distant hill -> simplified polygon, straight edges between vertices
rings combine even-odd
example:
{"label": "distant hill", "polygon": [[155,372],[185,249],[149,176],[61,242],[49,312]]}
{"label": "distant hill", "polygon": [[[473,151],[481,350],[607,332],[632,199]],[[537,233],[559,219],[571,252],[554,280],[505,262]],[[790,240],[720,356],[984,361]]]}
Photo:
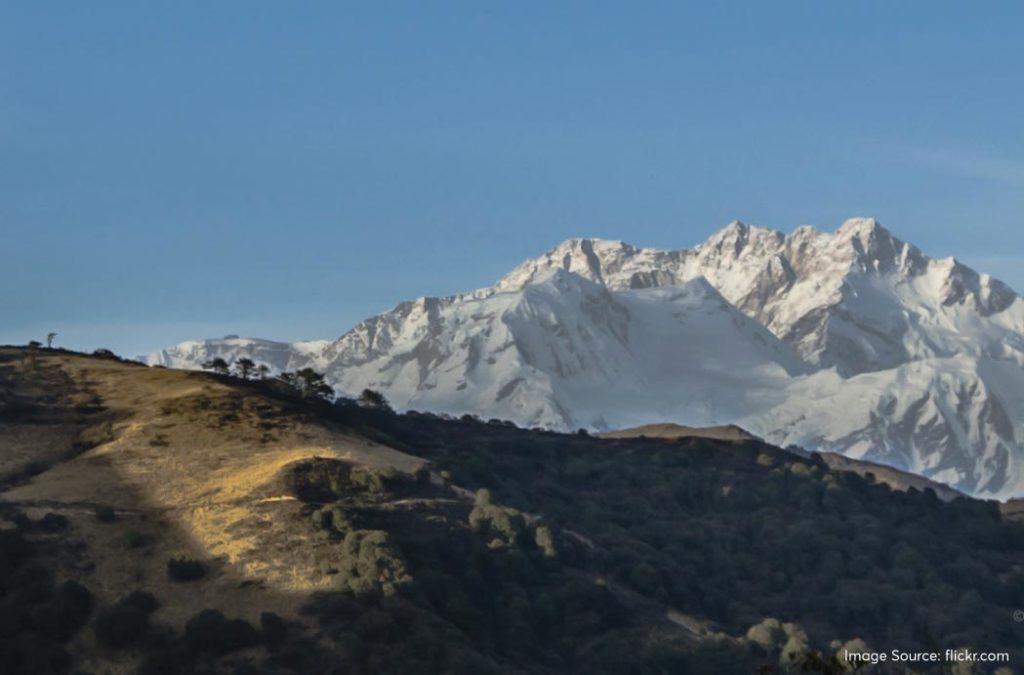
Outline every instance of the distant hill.
{"label": "distant hill", "polygon": [[735,425],[724,425],[705,427],[692,427],[671,423],[644,425],[630,428],[599,433],[594,435],[600,438],[617,439],[642,437],[649,438],[675,439],[684,438],[700,438],[736,441],[759,440],[756,436]]}
{"label": "distant hill", "polygon": [[[913,488],[919,490],[932,489],[941,500],[948,501],[965,495],[953,488],[918,475],[898,470],[886,465],[849,458],[837,453],[826,452],[814,453],[791,446],[787,450],[805,457],[818,456],[832,469],[842,471],[851,471],[863,476],[870,474],[873,479],[894,489],[904,491]],[[691,427],[669,423],[661,423],[595,434],[599,438],[615,439],[634,438],[646,438],[672,440],[699,438],[732,441],[743,441],[760,440],[754,435],[735,425],[725,425],[710,427]]]}
{"label": "distant hill", "polygon": [[729,430],[675,438],[607,438],[520,429],[509,425],[303,399],[284,384],[162,368],[55,350],[0,348],[0,656],[6,672],[537,673],[747,673],[769,668],[805,672],[839,672],[843,644],[914,650],[946,645],[1007,651],[1021,664],[1022,627],[1010,615],[1024,603],[1024,525],[1004,520],[996,504],[962,497],[946,502],[910,486],[905,492],[831,466],[820,456],[803,457]]}

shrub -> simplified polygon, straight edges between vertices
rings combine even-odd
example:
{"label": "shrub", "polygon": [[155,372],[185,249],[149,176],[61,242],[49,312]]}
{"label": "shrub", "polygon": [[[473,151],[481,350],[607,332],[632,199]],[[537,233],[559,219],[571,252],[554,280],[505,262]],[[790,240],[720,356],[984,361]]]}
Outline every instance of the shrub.
{"label": "shrub", "polygon": [[134,549],[140,548],[151,545],[155,539],[151,535],[133,530],[129,530],[125,535],[125,542],[128,547]]}
{"label": "shrub", "polygon": [[98,506],[95,510],[94,514],[97,521],[104,523],[111,523],[117,521],[117,516],[115,510],[109,506]]}
{"label": "shrub", "polygon": [[196,581],[206,576],[206,569],[202,562],[192,559],[183,557],[168,559],[167,568],[168,577],[173,581],[180,582]]}
{"label": "shrub", "polygon": [[347,533],[341,547],[341,557],[337,564],[341,582],[350,590],[358,595],[372,592],[381,588],[386,594],[394,593],[396,585],[411,581],[403,561],[392,548],[387,532],[376,530],[352,530]]}
{"label": "shrub", "polygon": [[160,604],[156,597],[153,594],[143,590],[135,590],[121,600],[119,604],[123,606],[135,607],[149,614],[159,608]]}
{"label": "shrub", "polygon": [[280,644],[287,637],[288,627],[284,619],[272,612],[263,612],[260,617],[261,632],[264,640],[267,644],[272,646]]}
{"label": "shrub", "polygon": [[493,504],[490,490],[482,489],[475,494],[474,506],[469,515],[469,524],[474,531],[494,538],[498,545],[513,545],[517,544],[525,526],[525,522],[521,514],[514,509]]}
{"label": "shrub", "polygon": [[354,529],[352,524],[344,510],[340,507],[336,506],[330,510],[330,526],[339,533],[344,534],[353,529]]}
{"label": "shrub", "polygon": [[398,628],[393,617],[386,612],[376,609],[372,609],[363,613],[356,621],[355,628],[358,635],[364,640],[372,642],[387,642],[396,636]]}
{"label": "shrub", "polygon": [[765,651],[771,653],[785,640],[785,633],[780,622],[776,619],[772,618],[767,618],[749,629],[746,634],[746,639],[751,642],[757,645]]}
{"label": "shrub", "polygon": [[258,644],[261,636],[252,625],[242,619],[227,619],[221,611],[206,608],[188,620],[185,629],[185,642],[196,652],[218,655],[225,654]]}
{"label": "shrub", "polygon": [[38,564],[31,563],[23,566],[14,573],[7,584],[8,588],[14,589],[20,602],[31,604],[42,602],[50,598],[54,589],[54,581],[52,571]]}
{"label": "shrub", "polygon": [[115,649],[123,649],[139,642],[149,629],[149,623],[148,614],[143,610],[133,606],[121,604],[101,610],[95,619],[93,628],[97,639],[102,645]]}
{"label": "shrub", "polygon": [[350,472],[349,479],[352,486],[377,495],[387,493],[389,488],[396,489],[404,476],[391,467],[385,467],[378,469],[373,469],[366,467],[356,467]]}
{"label": "shrub", "polygon": [[44,515],[36,524],[36,528],[41,531],[49,533],[54,533],[62,531],[69,528],[70,522],[65,516],[51,512]]}
{"label": "shrub", "polygon": [[782,648],[780,659],[780,664],[784,667],[792,667],[801,662],[809,653],[808,637],[804,631],[799,625],[792,623],[784,623],[782,628],[786,635],[787,639]]}
{"label": "shrub", "polygon": [[112,442],[116,437],[112,424],[108,422],[99,424],[88,427],[80,432],[74,444],[74,449],[79,452],[83,452],[99,446]]}
{"label": "shrub", "polygon": [[550,528],[545,525],[539,525],[535,531],[535,542],[537,546],[542,552],[545,557],[549,558],[553,558],[557,556],[557,550],[555,544],[553,535]]}
{"label": "shrub", "polygon": [[93,601],[91,593],[83,586],[77,582],[68,580],[59,586],[47,603],[40,607],[35,616],[35,623],[40,632],[60,642],[67,641],[84,625],[93,609]]}
{"label": "shrub", "polygon": [[628,575],[628,580],[637,590],[646,595],[655,595],[661,590],[661,580],[660,575],[654,567],[646,562],[641,562],[632,568]]}
{"label": "shrub", "polygon": [[20,532],[13,530],[0,530],[0,578],[6,577],[18,567],[31,555],[32,547]]}
{"label": "shrub", "polygon": [[178,643],[173,643],[165,646],[154,648],[147,648],[145,657],[136,671],[136,675],[187,675],[191,673],[210,671],[197,671],[194,662],[194,656],[184,644]]}

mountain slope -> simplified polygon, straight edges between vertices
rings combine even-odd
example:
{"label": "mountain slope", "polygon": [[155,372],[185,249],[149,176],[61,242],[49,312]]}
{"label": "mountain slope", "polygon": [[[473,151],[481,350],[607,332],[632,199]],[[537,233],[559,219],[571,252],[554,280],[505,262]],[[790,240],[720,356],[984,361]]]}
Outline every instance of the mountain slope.
{"label": "mountain slope", "polygon": [[933,260],[871,219],[852,219],[830,235],[804,226],[789,235],[735,222],[692,250],[660,251],[605,240],[573,239],[518,267],[492,287],[447,298],[422,298],[365,321],[334,342],[286,346],[258,341],[206,341],[173,348],[150,357],[150,363],[195,367],[211,355],[247,356],[277,368],[314,367],[342,392],[353,394],[366,387],[379,389],[398,407],[511,419],[523,425],[604,429],[668,421],[701,426],[735,422],[774,442],[843,453],[916,472],[974,494],[1003,498],[1024,492],[1024,301],[1002,283],[950,259]]}
{"label": "mountain slope", "polygon": [[0,639],[4,673],[333,673],[661,673],[840,672],[841,645],[924,650],[935,644],[1007,652],[1020,664],[1022,629],[1010,616],[1021,603],[1024,527],[1003,519],[995,504],[966,498],[943,502],[930,490],[900,490],[751,438],[605,439],[308,400],[279,383],[160,368],[55,350],[0,349]]}
{"label": "mountain slope", "polygon": [[1002,358],[1024,365],[1024,301],[1002,282],[974,271],[952,259],[936,260],[897,238],[873,219],[850,219],[832,235],[804,226],[788,235],[735,222],[693,250],[667,251],[641,249],[619,242],[580,239],[567,241],[540,258],[522,264],[495,286],[505,291],[523,286],[547,269],[563,268],[616,289],[671,285],[704,276],[725,298],[798,350],[805,360],[820,367],[836,367],[844,375],[889,368],[911,360],[964,353]]}

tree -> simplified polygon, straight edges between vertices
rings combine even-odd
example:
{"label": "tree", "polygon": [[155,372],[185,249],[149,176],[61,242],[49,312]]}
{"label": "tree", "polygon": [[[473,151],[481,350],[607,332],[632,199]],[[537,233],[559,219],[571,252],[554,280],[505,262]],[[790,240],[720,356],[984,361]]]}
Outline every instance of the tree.
{"label": "tree", "polygon": [[251,359],[244,357],[237,360],[234,364],[237,374],[244,380],[248,380],[251,374],[255,371],[256,365]]}
{"label": "tree", "polygon": [[56,338],[57,334],[56,332],[51,332],[47,334],[46,343],[47,341],[47,348],[50,349],[52,348],[54,339]]}
{"label": "tree", "polygon": [[229,365],[222,357],[217,357],[202,364],[202,368],[206,370],[211,370],[218,374],[225,375],[229,374]]}
{"label": "tree", "polygon": [[257,368],[257,372],[259,375],[260,379],[266,379],[268,376],[270,371],[269,367],[264,364],[259,364]]}
{"label": "tree", "polygon": [[384,410],[391,410],[390,406],[383,394],[374,390],[368,388],[363,390],[358,399],[359,406]]}
{"label": "tree", "polygon": [[317,398],[331,400],[334,395],[333,389],[325,382],[323,374],[318,373],[309,367],[293,372],[285,372],[278,376],[279,380],[292,387],[304,398]]}

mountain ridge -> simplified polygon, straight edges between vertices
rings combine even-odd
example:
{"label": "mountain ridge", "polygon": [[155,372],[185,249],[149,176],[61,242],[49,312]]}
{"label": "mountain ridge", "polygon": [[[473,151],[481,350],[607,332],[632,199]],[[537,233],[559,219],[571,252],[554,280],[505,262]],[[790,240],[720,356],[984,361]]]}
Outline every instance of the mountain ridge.
{"label": "mountain ridge", "polygon": [[333,386],[350,395],[367,388],[379,389],[398,407],[506,418],[528,426],[604,429],[667,421],[702,427],[735,422],[774,442],[840,453],[910,471],[980,496],[1008,497],[1024,492],[1024,404],[1024,318],[1024,302],[1009,287],[950,258],[934,260],[872,219],[856,217],[830,234],[805,225],[788,234],[735,221],[692,249],[662,251],[604,239],[572,238],[517,266],[492,286],[442,298],[419,298],[364,321],[334,341],[296,344],[226,341],[193,342],[146,357],[148,363],[195,368],[213,354],[230,359],[246,355],[279,371],[308,365],[324,372]]}

